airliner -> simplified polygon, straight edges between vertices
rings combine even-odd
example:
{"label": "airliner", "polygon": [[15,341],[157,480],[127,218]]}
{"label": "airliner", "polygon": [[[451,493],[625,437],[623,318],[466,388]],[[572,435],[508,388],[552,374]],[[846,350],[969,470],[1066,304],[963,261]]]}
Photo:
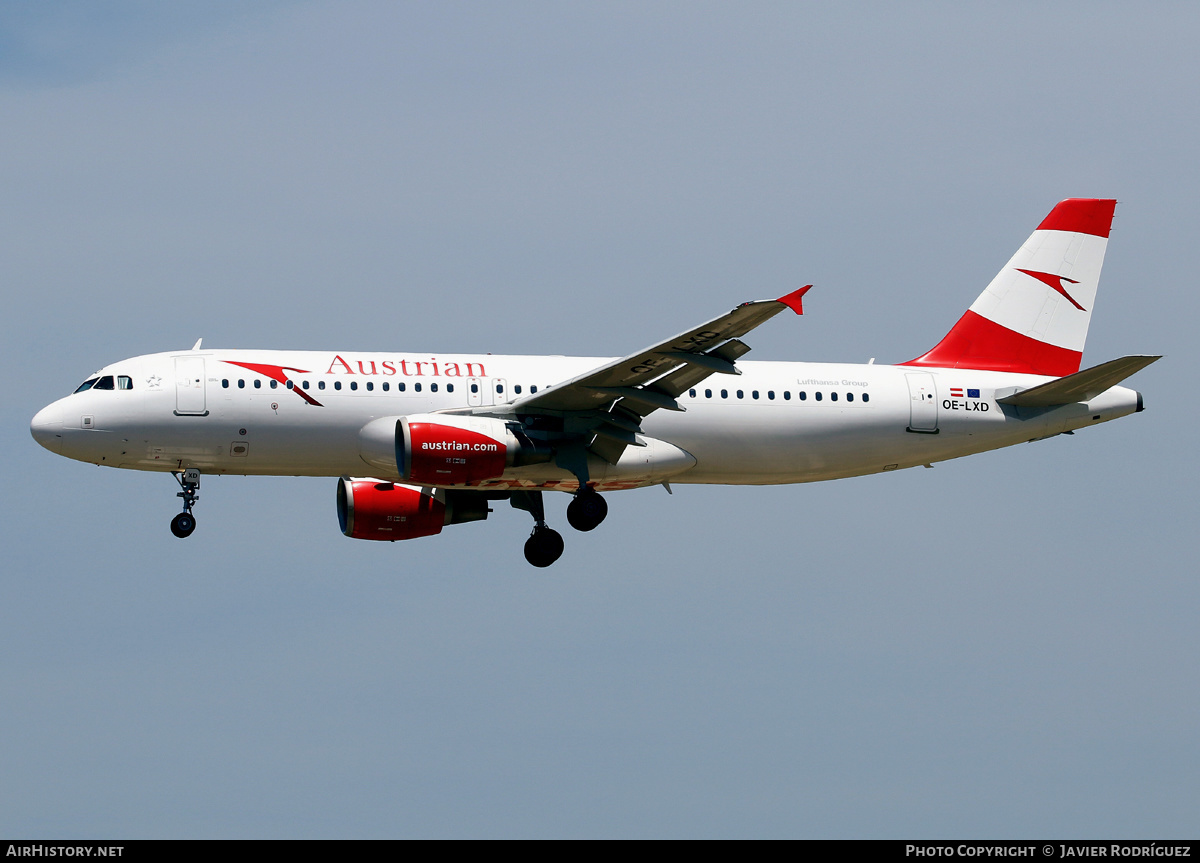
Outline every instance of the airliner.
{"label": "airliner", "polygon": [[744,361],[747,334],[782,311],[802,312],[807,285],[776,299],[749,302],[671,338],[622,358],[477,355],[355,351],[206,350],[198,340],[192,349],[139,356],[104,367],[32,418],[31,434],[53,453],[101,466],[172,473],[183,506],[170,525],[175,537],[188,537],[196,527],[194,512],[202,474],[336,476],[337,515],[342,533],[355,539],[397,541],[439,534],[444,527],[485,519],[498,500],[531,514],[534,525],[523,552],[533,566],[548,567],[564,553],[563,537],[547,524],[543,491],[570,494],[565,519],[578,531],[594,530],[607,516],[606,492],[656,485],[698,483],[751,485],[810,482],[895,471],[1063,434],[1144,410],[1141,394],[1118,384],[1160,356],[1128,356],[1079,370],[1116,202],[1110,199],[1068,199],[1058,203],[941,341],[916,359],[892,365]]}

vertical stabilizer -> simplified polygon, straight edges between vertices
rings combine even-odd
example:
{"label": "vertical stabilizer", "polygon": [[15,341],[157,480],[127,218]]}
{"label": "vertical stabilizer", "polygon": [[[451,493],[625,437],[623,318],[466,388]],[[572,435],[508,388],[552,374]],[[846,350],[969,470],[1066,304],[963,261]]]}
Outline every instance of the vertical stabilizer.
{"label": "vertical stabilizer", "polygon": [[1079,370],[1116,202],[1110,199],[1069,199],[1060,201],[950,331],[931,351],[902,365],[1006,371],[1060,377]]}

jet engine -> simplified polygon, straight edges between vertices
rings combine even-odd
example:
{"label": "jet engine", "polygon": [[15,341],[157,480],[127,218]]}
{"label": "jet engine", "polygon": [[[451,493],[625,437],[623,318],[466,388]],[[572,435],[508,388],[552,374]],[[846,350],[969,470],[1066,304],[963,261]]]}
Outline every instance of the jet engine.
{"label": "jet engine", "polygon": [[367,424],[360,432],[360,454],[367,463],[407,482],[442,486],[467,484],[500,477],[508,467],[549,461],[552,455],[548,447],[536,445],[515,425],[496,418],[429,414],[401,417],[386,417]]}
{"label": "jet engine", "polygon": [[375,479],[341,477],[337,489],[337,510],[340,527],[345,536],[360,539],[394,541],[438,534],[444,525],[486,519],[489,511],[486,497],[479,493],[447,491],[415,487]]}

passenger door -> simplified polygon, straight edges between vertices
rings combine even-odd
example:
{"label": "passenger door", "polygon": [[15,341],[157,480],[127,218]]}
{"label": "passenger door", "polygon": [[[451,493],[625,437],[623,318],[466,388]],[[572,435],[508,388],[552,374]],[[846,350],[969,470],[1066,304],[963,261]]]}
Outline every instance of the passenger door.
{"label": "passenger door", "polygon": [[933,375],[929,373],[907,373],[906,377],[910,396],[910,421],[907,432],[934,434],[938,433],[938,411],[936,387]]}
{"label": "passenger door", "polygon": [[177,400],[176,415],[207,415],[205,388],[205,362],[203,357],[175,357],[176,388]]}

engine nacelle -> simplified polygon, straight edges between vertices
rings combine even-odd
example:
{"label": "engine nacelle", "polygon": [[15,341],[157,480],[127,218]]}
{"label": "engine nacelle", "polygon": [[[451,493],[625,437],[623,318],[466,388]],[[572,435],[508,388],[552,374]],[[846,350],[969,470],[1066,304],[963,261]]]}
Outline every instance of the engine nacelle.
{"label": "engine nacelle", "polygon": [[499,478],[513,461],[519,444],[504,422],[493,418],[422,416],[405,417],[401,422],[398,452],[402,450],[404,460],[399,474],[407,481],[444,485],[455,485]]}
{"label": "engine nacelle", "polygon": [[443,486],[467,484],[500,477],[508,467],[547,461],[551,458],[550,449],[536,445],[500,418],[424,414],[401,417],[386,417],[367,424],[360,432],[360,452],[364,461],[388,475],[413,483]]}
{"label": "engine nacelle", "polygon": [[337,508],[340,527],[344,535],[352,538],[394,541],[438,534],[447,520],[445,503],[423,489],[372,479],[353,479],[344,477],[339,479],[337,494]]}
{"label": "engine nacelle", "polygon": [[337,508],[340,527],[345,536],[360,539],[394,541],[438,534],[445,525],[486,519],[489,512],[488,499],[482,493],[419,488],[376,479],[341,477],[338,482]]}

